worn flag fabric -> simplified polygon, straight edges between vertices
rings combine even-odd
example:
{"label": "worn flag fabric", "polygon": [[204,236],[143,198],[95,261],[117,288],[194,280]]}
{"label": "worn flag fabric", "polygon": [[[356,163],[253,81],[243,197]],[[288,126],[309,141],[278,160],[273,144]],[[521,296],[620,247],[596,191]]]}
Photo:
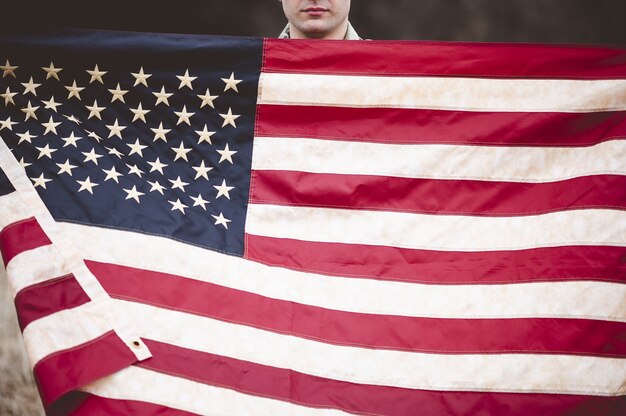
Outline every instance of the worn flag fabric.
{"label": "worn flag fabric", "polygon": [[136,414],[141,415],[622,415],[626,406],[626,49],[570,46],[368,41],[308,41],[83,31],[0,35],[0,248],[31,363],[45,407],[50,415]]}

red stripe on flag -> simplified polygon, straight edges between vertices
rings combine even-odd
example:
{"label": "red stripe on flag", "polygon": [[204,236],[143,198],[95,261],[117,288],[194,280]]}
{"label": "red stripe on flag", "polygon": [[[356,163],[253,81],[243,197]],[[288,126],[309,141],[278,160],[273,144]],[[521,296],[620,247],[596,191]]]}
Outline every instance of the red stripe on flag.
{"label": "red stripe on flag", "polygon": [[22,331],[30,323],[36,320],[62,310],[74,308],[90,301],[90,299],[72,274],[65,276],[50,280],[39,284],[33,285],[20,291],[15,298],[15,303],[19,321]]}
{"label": "red stripe on flag", "polygon": [[54,416],[59,416],[63,415],[72,416],[113,415],[130,415],[153,416],[193,416],[197,414],[155,404],[137,401],[127,400],[117,400],[84,393],[79,393],[72,396],[72,401],[79,404],[73,410],[55,413]]}
{"label": "red stripe on flag", "polygon": [[282,171],[253,171],[250,202],[302,206],[344,208],[437,214],[502,216],[534,215],[570,209],[597,208],[626,209],[626,176],[610,175],[589,176],[556,182],[538,183],[497,182],[469,180],[440,180],[357,175],[348,175]]}
{"label": "red stripe on flag", "polygon": [[268,104],[258,106],[256,132],[257,136],[296,137],[401,144],[461,144],[539,146],[586,146],[626,136],[626,125],[623,112],[569,113],[529,113],[501,112],[495,113],[389,108],[360,108],[313,106],[285,106]]}
{"label": "red stripe on flag", "polygon": [[35,365],[33,371],[37,382],[44,406],[48,406],[63,394],[120,370],[137,361],[136,357],[132,353],[129,348],[115,333],[111,331],[96,339],[71,349],[60,351],[41,360]]}
{"label": "red stripe on flag", "polygon": [[401,76],[431,75],[517,78],[525,77],[599,79],[622,78],[626,72],[626,50],[619,48],[592,48],[581,46],[556,46],[532,44],[460,43],[381,41],[359,44],[359,48],[347,47],[343,42],[321,42],[298,40],[265,39],[263,72],[279,72],[351,74]]}
{"label": "red stripe on flag", "polygon": [[498,284],[551,281],[592,280],[626,283],[626,247],[598,246],[572,246],[541,248],[511,251],[483,252],[457,252],[418,250],[381,246],[335,243],[323,243],[266,237],[247,234],[246,258],[269,265],[286,267],[291,269],[332,275],[404,281],[429,284]]}
{"label": "red stripe on flag", "polygon": [[182,348],[149,340],[144,340],[153,354],[153,358],[137,364],[137,366],[253,395],[273,398],[309,407],[341,409],[350,412],[379,415],[411,416],[416,415],[494,415],[502,416],[551,415],[614,415],[626,405],[626,397],[599,397],[572,395],[492,393],[484,392],[446,392],[415,390],[383,386],[356,384],[299,373],[289,369],[271,367]]}
{"label": "red stripe on flag", "polygon": [[51,242],[37,222],[35,218],[28,219],[14,223],[4,228],[0,233],[0,250],[2,254],[5,266],[17,255],[25,251],[37,248],[42,246],[51,244]]}
{"label": "red stripe on flag", "polygon": [[596,355],[626,357],[626,323],[567,319],[443,319],[364,314],[332,310],[275,299],[178,276],[89,261],[87,265],[112,297],[140,302],[272,331],[339,345],[438,353],[476,353],[531,352]]}

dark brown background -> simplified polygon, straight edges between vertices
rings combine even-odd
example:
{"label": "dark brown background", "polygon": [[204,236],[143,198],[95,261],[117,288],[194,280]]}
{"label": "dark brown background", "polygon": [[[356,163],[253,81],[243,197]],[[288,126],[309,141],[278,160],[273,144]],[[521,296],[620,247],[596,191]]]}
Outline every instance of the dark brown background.
{"label": "dark brown background", "polygon": [[[541,42],[615,44],[626,44],[626,0],[352,0],[351,21],[362,36],[374,39],[410,39],[433,40]],[[278,0],[58,0],[54,1],[34,0],[14,1],[4,1],[2,7],[4,13],[3,26],[8,21],[18,25],[28,24],[146,31],[275,37],[286,23]]]}

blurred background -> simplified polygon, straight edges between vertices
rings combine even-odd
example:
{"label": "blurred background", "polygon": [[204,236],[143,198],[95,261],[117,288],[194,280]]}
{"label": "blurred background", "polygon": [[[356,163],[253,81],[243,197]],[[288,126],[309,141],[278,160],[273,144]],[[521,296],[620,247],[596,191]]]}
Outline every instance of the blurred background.
{"label": "blurred background", "polygon": [[[362,37],[374,39],[398,39],[464,41],[580,43],[626,45],[626,0],[352,0],[351,21]],[[75,0],[35,1],[31,0],[11,1],[4,0],[0,11],[3,18],[0,30],[5,31],[24,26],[57,26],[142,31],[247,36],[276,37],[286,23],[279,0],[109,0],[103,1]],[[23,347],[5,277],[0,275],[0,416],[41,415],[42,410],[23,351]]]}
{"label": "blurred background", "polygon": [[[395,39],[473,41],[626,44],[626,0],[352,0],[351,21],[361,36],[373,39]],[[2,6],[4,18],[2,24],[67,26],[108,29],[224,35],[276,37],[286,22],[278,0],[111,0],[104,1],[72,0],[39,1],[22,0],[18,1],[4,1]]]}

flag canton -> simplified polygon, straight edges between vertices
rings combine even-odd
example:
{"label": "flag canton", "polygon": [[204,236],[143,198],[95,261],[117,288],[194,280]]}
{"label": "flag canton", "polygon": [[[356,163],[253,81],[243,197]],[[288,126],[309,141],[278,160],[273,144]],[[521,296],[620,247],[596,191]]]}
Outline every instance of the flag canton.
{"label": "flag canton", "polygon": [[262,46],[261,39],[227,38],[150,34],[70,32],[66,35],[44,36],[0,37],[0,135],[25,170],[39,194],[56,220],[133,230],[170,237],[232,254],[243,255],[243,238],[249,187],[255,111]]}

